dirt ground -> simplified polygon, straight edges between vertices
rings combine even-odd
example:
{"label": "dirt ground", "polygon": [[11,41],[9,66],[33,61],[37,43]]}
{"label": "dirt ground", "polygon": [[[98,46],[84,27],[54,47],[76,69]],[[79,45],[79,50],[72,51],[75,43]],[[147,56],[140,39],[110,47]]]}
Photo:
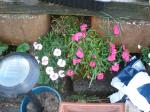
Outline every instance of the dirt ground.
{"label": "dirt ground", "polygon": [[11,98],[13,99],[9,98],[0,97],[0,112],[19,112],[19,108],[21,103],[21,101],[23,97],[22,96],[17,98]]}

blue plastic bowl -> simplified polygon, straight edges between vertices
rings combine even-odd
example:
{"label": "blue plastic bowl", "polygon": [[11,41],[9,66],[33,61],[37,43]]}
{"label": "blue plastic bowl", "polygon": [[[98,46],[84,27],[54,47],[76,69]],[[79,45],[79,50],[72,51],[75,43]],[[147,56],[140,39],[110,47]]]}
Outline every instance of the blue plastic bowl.
{"label": "blue plastic bowl", "polygon": [[[32,89],[33,93],[38,94],[42,93],[43,92],[48,92],[54,95],[58,98],[59,102],[61,102],[61,97],[59,93],[54,89],[50,87],[46,86],[40,86]],[[26,112],[26,108],[28,104],[30,101],[29,97],[27,96],[25,96],[21,103],[20,110],[20,112]]]}

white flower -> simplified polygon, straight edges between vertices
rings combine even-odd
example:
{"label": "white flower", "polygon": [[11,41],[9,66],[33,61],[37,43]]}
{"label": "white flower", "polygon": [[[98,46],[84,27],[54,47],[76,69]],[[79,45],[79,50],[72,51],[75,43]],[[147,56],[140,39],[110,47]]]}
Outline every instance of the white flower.
{"label": "white flower", "polygon": [[33,44],[34,49],[37,50],[42,50],[43,47],[42,44],[35,42]]}
{"label": "white flower", "polygon": [[65,77],[64,71],[62,70],[61,69],[58,73],[61,78]]}
{"label": "white flower", "polygon": [[59,77],[60,76],[56,73],[50,75],[50,79],[54,81],[58,79]]}
{"label": "white flower", "polygon": [[59,57],[57,56],[61,56],[61,50],[57,48],[56,48],[53,53],[53,55]]}
{"label": "white flower", "polygon": [[38,56],[37,56],[35,56],[35,58],[39,65],[40,61]]}
{"label": "white flower", "polygon": [[39,43],[35,42],[33,43],[33,47],[34,47]]}
{"label": "white flower", "polygon": [[40,63],[40,60],[37,60],[38,64]]}
{"label": "white flower", "polygon": [[150,66],[150,63],[147,64]]}
{"label": "white flower", "polygon": [[150,58],[150,53],[148,53],[148,58]]}
{"label": "white flower", "polygon": [[48,62],[49,60],[47,56],[43,56],[42,59],[42,65],[48,65]]}
{"label": "white flower", "polygon": [[141,45],[138,45],[138,49],[141,49]]}
{"label": "white flower", "polygon": [[60,58],[57,62],[57,65],[60,67],[65,67],[66,63],[66,61],[61,59]]}
{"label": "white flower", "polygon": [[50,66],[46,67],[46,72],[49,76],[50,75],[54,74],[54,70],[53,67],[48,67]]}
{"label": "white flower", "polygon": [[36,50],[42,50],[43,47],[42,44],[37,44],[35,47]]}
{"label": "white flower", "polygon": [[35,59],[38,60],[40,58],[37,56],[35,56]]}

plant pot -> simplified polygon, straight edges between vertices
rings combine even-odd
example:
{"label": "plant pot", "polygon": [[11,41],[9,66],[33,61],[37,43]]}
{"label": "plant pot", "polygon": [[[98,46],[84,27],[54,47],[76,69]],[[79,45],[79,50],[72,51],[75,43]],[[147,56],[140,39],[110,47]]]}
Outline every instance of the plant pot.
{"label": "plant pot", "polygon": [[100,104],[96,103],[72,103],[62,102],[60,105],[59,112],[125,112],[125,109],[124,104],[121,103],[115,104],[104,103]]}
{"label": "plant pot", "polygon": [[[38,86],[40,87],[36,87],[32,89],[32,92],[37,95],[42,93],[47,92],[53,94],[58,100],[60,104],[61,101],[61,97],[59,93],[54,89],[50,87],[46,86]],[[29,104],[30,100],[28,96],[25,96],[21,103],[20,110],[20,112],[26,112],[27,106]]]}

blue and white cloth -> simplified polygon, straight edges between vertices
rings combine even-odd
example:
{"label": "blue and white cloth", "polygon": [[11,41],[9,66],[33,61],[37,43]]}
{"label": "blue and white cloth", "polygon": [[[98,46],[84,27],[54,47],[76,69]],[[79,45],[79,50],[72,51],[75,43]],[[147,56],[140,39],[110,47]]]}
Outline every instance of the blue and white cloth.
{"label": "blue and white cloth", "polygon": [[145,68],[140,59],[138,59],[135,57],[133,57],[129,63],[127,65],[117,76],[112,79],[111,85],[117,89],[119,91],[109,96],[111,103],[115,103],[121,101],[129,99],[139,110],[146,112],[150,112],[150,77],[146,71]]}

